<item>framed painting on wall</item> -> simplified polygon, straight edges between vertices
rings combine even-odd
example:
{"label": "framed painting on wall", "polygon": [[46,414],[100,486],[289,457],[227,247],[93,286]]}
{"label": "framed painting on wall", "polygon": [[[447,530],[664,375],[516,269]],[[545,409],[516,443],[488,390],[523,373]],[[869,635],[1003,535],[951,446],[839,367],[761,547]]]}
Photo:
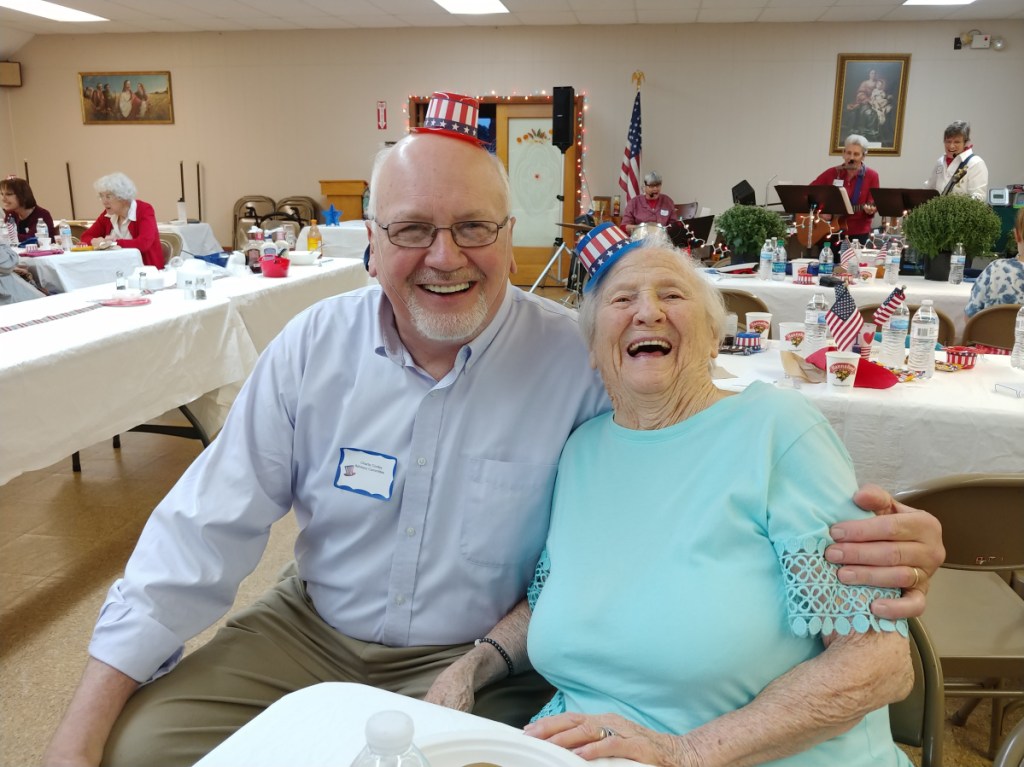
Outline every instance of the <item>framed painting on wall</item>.
{"label": "framed painting on wall", "polygon": [[869,143],[872,154],[897,156],[901,154],[902,132],[911,54],[838,54],[830,146],[830,154],[842,154],[845,138],[852,134],[863,135]]}
{"label": "framed painting on wall", "polygon": [[93,72],[79,73],[79,92],[84,124],[170,124],[174,122],[170,71],[145,72]]}

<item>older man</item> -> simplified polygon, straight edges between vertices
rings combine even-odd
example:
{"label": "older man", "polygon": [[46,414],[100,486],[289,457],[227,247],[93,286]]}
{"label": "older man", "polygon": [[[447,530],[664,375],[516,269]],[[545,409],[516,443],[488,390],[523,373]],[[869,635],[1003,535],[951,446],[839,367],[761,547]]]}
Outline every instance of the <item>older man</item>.
{"label": "older man", "polygon": [[636,196],[629,200],[621,219],[622,228],[631,234],[641,223],[650,223],[666,226],[672,221],[676,219],[674,202],[671,197],[661,192],[663,183],[661,175],[656,172],[652,171],[644,175],[644,194]]}
{"label": "older man", "polygon": [[853,209],[853,213],[832,221],[833,230],[842,229],[842,235],[865,243],[870,234],[872,221],[876,212],[871,191],[879,187],[879,177],[876,171],[866,166],[864,160],[868,153],[868,141],[864,136],[852,134],[844,141],[843,164],[828,168],[812,181],[811,185],[832,185],[844,188]]}
{"label": "older man", "polygon": [[[520,723],[537,710],[548,692],[534,673],[515,675],[496,644],[474,644],[522,599],[545,537],[555,468],[563,442],[576,425],[609,406],[601,384],[592,374],[571,312],[509,286],[508,275],[514,271],[507,176],[475,139],[474,100],[436,93],[427,127],[379,157],[372,176],[370,269],[381,285],[325,300],[298,316],[265,351],[220,434],[155,510],[121,579],[111,589],[96,628],[84,677],[44,759],[49,764],[191,764],[282,695],[321,681],[354,681],[456,705],[475,700],[476,713]],[[916,588],[901,600],[875,605],[880,613],[914,614],[922,610],[927,577],[942,558],[938,527],[931,515],[895,507],[885,493],[869,491],[859,497],[866,509],[907,512],[835,528],[838,537],[875,543],[839,545],[832,551],[850,565],[844,577]],[[293,509],[298,520],[297,575],[285,579],[179,664],[181,643],[221,616],[230,607],[239,582],[259,561],[272,523]],[[435,680],[455,659],[472,653],[475,677]],[[904,563],[896,567],[859,568],[860,563]]]}

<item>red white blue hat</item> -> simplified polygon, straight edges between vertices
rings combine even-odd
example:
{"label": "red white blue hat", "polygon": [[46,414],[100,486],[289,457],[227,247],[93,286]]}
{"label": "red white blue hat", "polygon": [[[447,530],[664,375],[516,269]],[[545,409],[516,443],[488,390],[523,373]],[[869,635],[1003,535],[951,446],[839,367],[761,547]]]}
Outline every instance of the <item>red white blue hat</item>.
{"label": "red white blue hat", "polygon": [[482,147],[485,142],[479,140],[477,136],[479,109],[479,100],[474,98],[446,92],[435,92],[431,96],[423,126],[413,127],[413,133],[432,133],[461,139]]}
{"label": "red white blue hat", "polygon": [[629,251],[641,245],[641,241],[632,241],[626,232],[611,222],[607,222],[594,228],[581,239],[576,248],[580,261],[591,277],[585,286],[584,292],[589,291],[617,260]]}

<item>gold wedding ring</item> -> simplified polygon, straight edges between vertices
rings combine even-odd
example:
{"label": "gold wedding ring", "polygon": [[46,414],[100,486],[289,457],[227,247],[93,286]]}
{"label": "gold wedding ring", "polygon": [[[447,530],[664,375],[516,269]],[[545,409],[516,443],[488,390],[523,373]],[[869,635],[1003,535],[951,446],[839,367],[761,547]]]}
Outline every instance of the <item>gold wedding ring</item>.
{"label": "gold wedding ring", "polygon": [[911,590],[916,589],[920,581],[921,574],[917,567],[912,567],[915,576],[913,582],[909,588]]}

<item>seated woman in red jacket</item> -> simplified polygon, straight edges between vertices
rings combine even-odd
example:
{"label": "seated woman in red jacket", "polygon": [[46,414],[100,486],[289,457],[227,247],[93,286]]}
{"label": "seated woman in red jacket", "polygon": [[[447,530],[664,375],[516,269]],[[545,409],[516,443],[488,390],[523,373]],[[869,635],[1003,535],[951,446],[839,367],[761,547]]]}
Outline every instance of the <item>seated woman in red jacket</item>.
{"label": "seated woman in red jacket", "polygon": [[122,173],[117,172],[98,179],[94,184],[105,211],[82,235],[80,239],[83,244],[91,244],[97,248],[113,246],[139,249],[144,264],[164,269],[164,261],[153,206],[136,198],[136,188],[132,180]]}

